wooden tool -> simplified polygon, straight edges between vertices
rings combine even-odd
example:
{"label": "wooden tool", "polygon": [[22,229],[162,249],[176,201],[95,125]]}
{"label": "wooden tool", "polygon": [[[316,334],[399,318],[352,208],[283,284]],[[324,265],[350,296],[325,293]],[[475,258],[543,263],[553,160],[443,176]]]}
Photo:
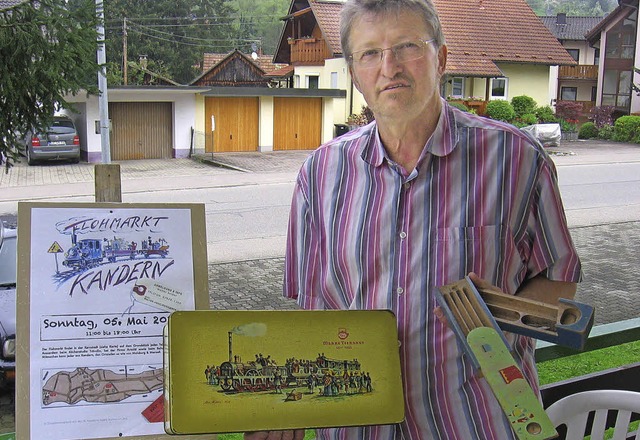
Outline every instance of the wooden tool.
{"label": "wooden tool", "polygon": [[468,277],[457,282],[441,287],[440,291],[446,304],[451,310],[466,336],[471,329],[480,325],[491,326],[493,319],[502,330],[524,335],[576,349],[583,349],[594,321],[594,310],[592,306],[561,298],[557,306],[496,291],[476,288]]}
{"label": "wooden tool", "polygon": [[538,398],[529,385],[510,352],[508,343],[491,311],[469,278],[468,277],[458,282],[441,287],[438,292],[438,300],[448,320],[448,324],[457,335],[476,370],[482,373],[506,416],[510,422],[515,436],[520,440],[545,440],[557,437],[557,431],[547,415]]}

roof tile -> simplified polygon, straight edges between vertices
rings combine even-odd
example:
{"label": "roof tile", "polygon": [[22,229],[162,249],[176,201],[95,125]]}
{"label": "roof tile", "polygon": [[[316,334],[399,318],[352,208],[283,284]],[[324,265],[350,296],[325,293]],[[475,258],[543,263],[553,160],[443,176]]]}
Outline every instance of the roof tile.
{"label": "roof tile", "polygon": [[449,51],[447,73],[472,76],[490,76],[501,75],[498,67],[494,62],[534,63],[549,65],[567,65],[576,63],[528,5],[524,0],[459,0],[455,2],[447,0],[434,0],[441,20]]}
{"label": "roof tile", "polygon": [[543,23],[556,38],[560,40],[577,40],[582,41],[586,40],[585,35],[599,23],[603,17],[583,16],[566,16],[565,24],[558,20],[558,16],[541,16],[540,18]]}

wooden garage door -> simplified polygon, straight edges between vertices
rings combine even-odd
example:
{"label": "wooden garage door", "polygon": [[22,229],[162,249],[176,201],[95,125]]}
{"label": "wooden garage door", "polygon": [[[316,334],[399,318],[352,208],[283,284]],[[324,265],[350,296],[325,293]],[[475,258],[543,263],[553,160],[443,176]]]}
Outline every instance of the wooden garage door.
{"label": "wooden garage door", "polygon": [[[206,133],[205,152],[242,152],[258,150],[258,130],[259,100],[255,98],[205,98],[205,129]],[[215,122],[215,129],[211,137],[212,115]]]}
{"label": "wooden garage door", "polygon": [[129,102],[125,103],[111,102],[109,106],[109,114],[112,126],[110,138],[111,144],[111,159],[118,160],[173,158],[172,125],[172,102]]}
{"label": "wooden garage door", "polygon": [[322,98],[274,98],[274,150],[310,150],[315,149],[320,145],[321,141],[322,109]]}

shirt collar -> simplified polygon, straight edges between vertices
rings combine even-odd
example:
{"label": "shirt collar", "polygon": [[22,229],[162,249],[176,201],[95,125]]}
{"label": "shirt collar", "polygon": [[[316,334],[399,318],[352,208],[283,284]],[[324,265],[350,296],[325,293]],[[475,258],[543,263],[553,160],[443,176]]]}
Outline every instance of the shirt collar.
{"label": "shirt collar", "polygon": [[[436,128],[434,132],[428,140],[418,162],[419,165],[427,153],[437,156],[442,157],[446,156],[454,150],[458,142],[458,133],[455,115],[451,108],[445,100],[441,98],[442,104],[442,108]],[[376,167],[382,165],[385,159],[389,160],[387,153],[383,146],[376,124],[374,123],[363,146],[363,151],[361,156],[364,161]]]}

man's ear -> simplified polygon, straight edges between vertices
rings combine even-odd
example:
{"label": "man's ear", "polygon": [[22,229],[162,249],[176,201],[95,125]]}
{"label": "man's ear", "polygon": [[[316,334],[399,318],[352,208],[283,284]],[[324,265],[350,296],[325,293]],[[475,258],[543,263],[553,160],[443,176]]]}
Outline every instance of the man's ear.
{"label": "man's ear", "polygon": [[446,45],[442,45],[439,50],[438,53],[438,73],[441,78],[444,74],[446,69],[447,56],[448,52]]}
{"label": "man's ear", "polygon": [[362,93],[358,80],[353,70],[352,66],[349,66],[349,71],[354,85],[359,92]]}

